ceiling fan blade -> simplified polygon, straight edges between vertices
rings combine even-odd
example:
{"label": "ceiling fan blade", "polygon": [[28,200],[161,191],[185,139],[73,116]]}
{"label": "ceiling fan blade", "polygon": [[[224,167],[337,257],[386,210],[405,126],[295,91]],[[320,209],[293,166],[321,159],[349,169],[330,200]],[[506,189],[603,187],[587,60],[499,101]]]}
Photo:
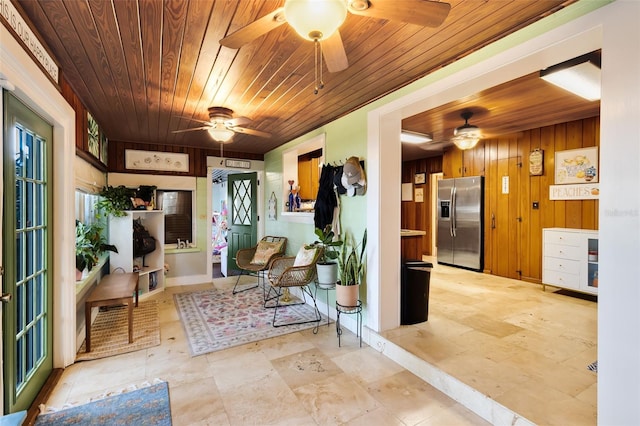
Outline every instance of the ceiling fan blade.
{"label": "ceiling fan blade", "polygon": [[272,12],[243,27],[219,41],[222,46],[234,49],[238,49],[270,31],[275,29],[286,22],[284,15],[284,8],[281,7]]}
{"label": "ceiling fan blade", "polygon": [[260,131],[241,127],[237,127],[233,126],[234,127],[228,127],[230,131],[231,130],[235,132],[245,134],[267,138],[273,136],[269,133]]}
{"label": "ceiling fan blade", "polygon": [[174,118],[182,119],[186,120],[193,121],[204,124],[210,124],[210,121],[197,119],[192,117],[182,116],[174,116]]}
{"label": "ceiling fan blade", "polygon": [[173,133],[180,133],[194,131],[203,130],[211,128],[213,126],[207,125],[209,126],[205,126],[193,128],[179,130],[175,130],[171,132]]}
{"label": "ceiling fan blade", "polygon": [[229,127],[240,126],[247,124],[249,124],[252,120],[247,117],[241,116],[240,117],[236,117],[225,121],[225,125]]}
{"label": "ceiling fan blade", "polygon": [[369,0],[370,5],[368,9],[362,10],[356,10],[349,7],[349,12],[358,15],[408,23],[431,27],[437,27],[441,25],[448,15],[451,8],[450,4],[443,2],[427,0],[404,0],[400,3],[395,0]]}
{"label": "ceiling fan blade", "polygon": [[348,62],[343,43],[339,31],[335,31],[335,33],[329,38],[320,41],[324,58],[329,72],[337,72],[348,68]]}

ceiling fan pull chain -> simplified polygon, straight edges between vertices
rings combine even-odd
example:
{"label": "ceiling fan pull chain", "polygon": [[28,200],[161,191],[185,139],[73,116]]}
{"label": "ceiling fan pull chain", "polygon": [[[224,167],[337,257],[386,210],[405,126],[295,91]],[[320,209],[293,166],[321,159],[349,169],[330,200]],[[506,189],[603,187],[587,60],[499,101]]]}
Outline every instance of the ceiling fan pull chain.
{"label": "ceiling fan pull chain", "polygon": [[322,48],[318,38],[314,39],[314,68],[315,74],[314,72],[315,83],[314,94],[317,95],[320,89],[323,89],[324,85],[322,74]]}
{"label": "ceiling fan pull chain", "polygon": [[314,95],[317,95],[320,88],[319,89],[318,78],[318,68],[317,64],[318,62],[318,58],[319,42],[316,38],[314,41],[314,81],[315,79]]}
{"label": "ceiling fan pull chain", "polygon": [[319,85],[321,90],[324,88],[323,73],[323,53],[322,46],[318,41],[319,51],[319,58],[317,63],[318,69],[319,67],[320,83]]}

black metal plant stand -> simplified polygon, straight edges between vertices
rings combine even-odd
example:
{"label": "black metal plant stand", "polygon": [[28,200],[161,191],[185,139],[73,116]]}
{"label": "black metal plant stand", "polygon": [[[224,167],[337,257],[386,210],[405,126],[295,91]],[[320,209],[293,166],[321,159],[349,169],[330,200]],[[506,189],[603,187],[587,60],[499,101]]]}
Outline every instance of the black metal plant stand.
{"label": "black metal plant stand", "polygon": [[360,300],[358,300],[355,306],[346,306],[342,305],[337,302],[336,303],[337,318],[336,319],[336,330],[338,338],[340,348],[341,342],[342,329],[340,326],[340,314],[355,314],[357,322],[357,327],[356,331],[359,338],[359,342],[360,348],[362,345],[362,304]]}
{"label": "black metal plant stand", "polygon": [[316,280],[315,285],[315,295],[317,300],[317,294],[318,290],[324,290],[326,294],[327,317],[327,325],[328,327],[330,323],[329,308],[329,300],[328,298],[329,290],[334,290],[335,288],[335,284],[331,285],[320,285]]}

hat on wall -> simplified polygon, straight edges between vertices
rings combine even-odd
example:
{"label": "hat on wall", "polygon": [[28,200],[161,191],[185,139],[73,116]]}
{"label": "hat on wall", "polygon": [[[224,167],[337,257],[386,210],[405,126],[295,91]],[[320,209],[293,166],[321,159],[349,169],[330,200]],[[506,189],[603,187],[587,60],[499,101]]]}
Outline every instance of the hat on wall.
{"label": "hat on wall", "polygon": [[343,167],[343,171],[341,179],[342,184],[346,189],[347,196],[364,195],[366,191],[366,179],[364,171],[357,157],[351,156],[347,161]]}
{"label": "hat on wall", "polygon": [[364,175],[364,172],[357,157],[351,156],[347,161],[343,167],[343,175],[345,175],[348,185],[352,185],[358,183]]}

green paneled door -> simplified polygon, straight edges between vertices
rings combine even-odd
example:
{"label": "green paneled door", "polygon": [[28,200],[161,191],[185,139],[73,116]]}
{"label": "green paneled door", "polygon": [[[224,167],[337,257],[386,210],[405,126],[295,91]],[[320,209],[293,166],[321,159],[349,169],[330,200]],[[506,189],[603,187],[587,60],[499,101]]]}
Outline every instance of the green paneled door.
{"label": "green paneled door", "polygon": [[12,299],[2,305],[3,327],[3,354],[4,412],[10,413],[28,408],[44,384],[52,370],[52,303],[51,290],[52,272],[51,268],[52,238],[51,219],[52,215],[51,176],[52,127],[8,92],[4,92],[3,203],[3,236],[2,263],[5,269],[3,293],[12,295]]}
{"label": "green paneled door", "polygon": [[232,174],[228,175],[228,198],[229,212],[230,216],[228,221],[229,229],[227,234],[228,246],[228,256],[227,267],[229,271],[238,269],[235,262],[236,252],[240,249],[251,247],[257,245],[257,172],[248,173]]}

